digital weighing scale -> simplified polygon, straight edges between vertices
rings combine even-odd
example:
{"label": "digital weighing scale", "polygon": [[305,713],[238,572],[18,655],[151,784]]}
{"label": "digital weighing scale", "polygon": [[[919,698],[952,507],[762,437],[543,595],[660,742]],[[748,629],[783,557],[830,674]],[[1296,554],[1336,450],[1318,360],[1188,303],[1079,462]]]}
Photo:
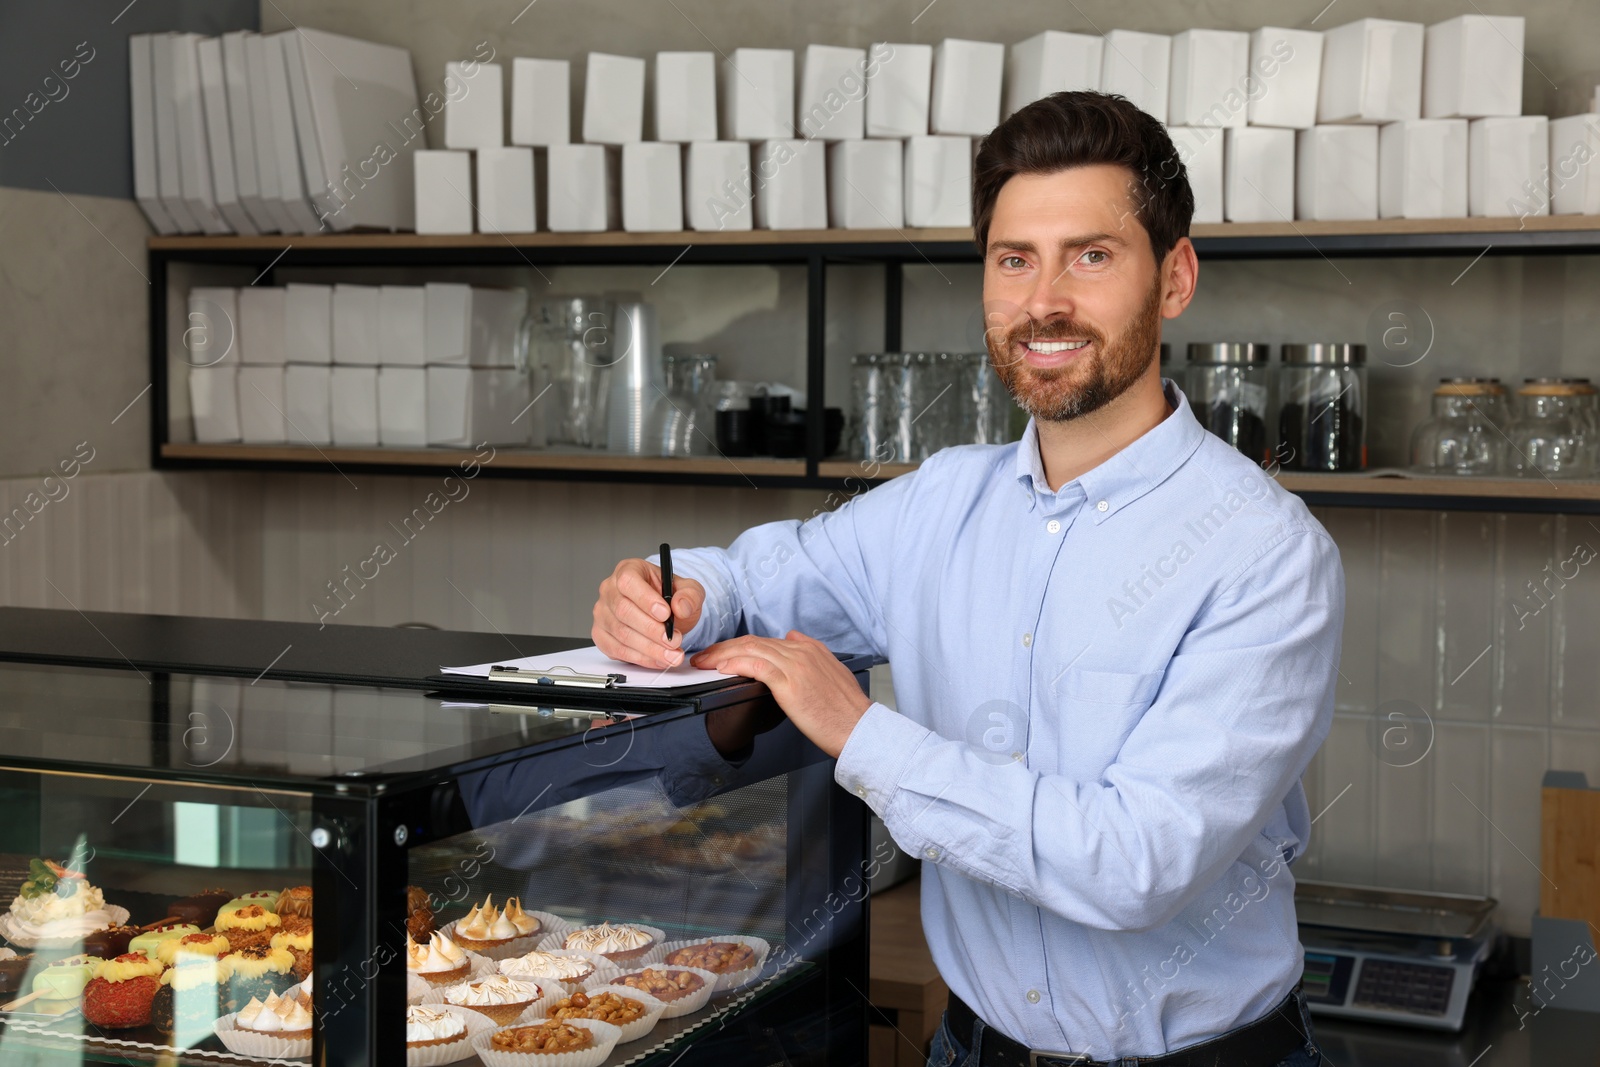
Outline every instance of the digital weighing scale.
{"label": "digital weighing scale", "polygon": [[1304,949],[1303,993],[1312,1013],[1453,1031],[1463,1028],[1467,1002],[1480,967],[1493,948],[1496,930],[1490,919],[1497,900],[1456,894],[1410,892],[1329,883],[1299,882],[1295,890],[1300,939]]}

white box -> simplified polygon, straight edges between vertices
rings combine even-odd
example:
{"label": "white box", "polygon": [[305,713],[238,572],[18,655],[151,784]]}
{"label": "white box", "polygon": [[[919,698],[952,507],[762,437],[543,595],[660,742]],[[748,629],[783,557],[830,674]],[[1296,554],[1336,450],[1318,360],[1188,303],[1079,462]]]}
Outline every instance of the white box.
{"label": "white box", "polygon": [[418,149],[414,155],[415,209],[415,232],[419,234],[461,234],[473,232],[473,215],[470,153],[463,151]]}
{"label": "white box", "polygon": [[180,339],[184,361],[195,367],[209,367],[226,361],[233,365],[240,361],[237,349],[238,289],[225,287],[194,287],[188,292],[185,327]]}
{"label": "white box", "polygon": [[1227,128],[1224,132],[1224,217],[1229,222],[1278,222],[1292,220],[1294,211],[1294,192],[1295,130],[1263,127]]}
{"label": "white box", "polygon": [[483,369],[431,366],[427,368],[427,444],[443,446],[474,447],[481,444],[501,445],[523,445],[529,441],[531,423],[526,413],[531,399],[527,374],[513,369]]}
{"label": "white box", "polygon": [[827,227],[827,206],[824,146],[819,142],[795,140],[772,140],[757,145],[755,167],[757,186],[755,202],[755,224],[757,228],[780,230],[805,229],[823,229]]}
{"label": "white box", "polygon": [[616,151],[601,145],[568,144],[551,146],[548,150],[547,197],[547,223],[551,232],[596,232],[618,228],[618,175],[620,160]]}
{"label": "white box", "polygon": [[861,139],[864,133],[866,53],[864,49],[812,44],[806,47],[796,121],[797,131],[801,136],[830,141]]}
{"label": "white box", "polygon": [[1166,121],[1174,125],[1240,127],[1247,123],[1247,80],[1250,67],[1250,36],[1242,32],[1191,28],[1174,36],[1171,43],[1168,111]]}
{"label": "white box", "polygon": [[197,72],[206,133],[206,144],[215,199],[218,210],[232,231],[239,234],[254,235],[260,232],[240,199],[228,102],[228,93],[223,64],[222,42],[220,38],[201,38],[196,45]]}
{"label": "white box", "polygon": [[239,368],[237,377],[240,435],[243,443],[266,444],[285,444],[288,440],[285,419],[285,369],[283,365],[273,366],[244,365]]}
{"label": "white box", "polygon": [[1329,125],[1297,131],[1296,186],[1296,218],[1312,220],[1374,220],[1378,218],[1378,128],[1370,125]]}
{"label": "white box", "polygon": [[285,368],[285,410],[288,443],[325,446],[332,444],[331,427],[331,367],[290,363]]}
{"label": "white box", "polygon": [[870,51],[867,74],[868,89],[865,112],[865,132],[868,137],[902,137],[926,135],[929,131],[933,53],[931,44],[875,43]]}
{"label": "white box", "polygon": [[1318,114],[1318,123],[1381,123],[1420,118],[1424,29],[1421,24],[1367,17],[1325,32]]}
{"label": "white box", "polygon": [[422,286],[385,285],[380,288],[379,321],[379,355],[381,365],[420,366],[426,362],[426,289]]}
{"label": "white box", "polygon": [[373,367],[336,366],[332,368],[330,383],[330,401],[332,440],[336,446],[373,446],[378,444],[377,385],[378,368]]}
{"label": "white box", "polygon": [[1548,215],[1550,211],[1548,166],[1550,155],[1548,121],[1544,116],[1483,117],[1470,121],[1468,144],[1468,186],[1470,215],[1476,217],[1515,217]]}
{"label": "white box", "polygon": [[1167,36],[1120,29],[1114,29],[1105,35],[1105,50],[1102,62],[1101,91],[1124,96],[1138,107],[1162,122],[1166,122],[1169,90],[1171,38]]}
{"label": "white box", "polygon": [[948,136],[909,137],[905,143],[904,166],[904,204],[906,225],[913,227],[962,227],[971,225],[971,174],[973,151],[971,138]]}
{"label": "white box", "polygon": [[245,286],[238,290],[238,326],[235,340],[242,362],[259,365],[282,365],[285,361],[286,293],[284,288],[273,286]]}
{"label": "white box", "polygon": [[1466,218],[1468,205],[1468,122],[1463,119],[1418,119],[1382,125],[1379,140],[1379,205],[1381,218]]}
{"label": "white box", "polygon": [[1028,104],[1060,91],[1099,90],[1105,38],[1096,36],[1056,31],[1045,31],[1011,46],[1007,54],[1005,112],[1006,117]]}
{"label": "white box", "polygon": [[622,229],[631,232],[681,231],[683,227],[682,147],[677,142],[641,142],[624,145],[622,149]]}
{"label": "white box", "polygon": [[334,285],[332,303],[332,356],[334,364],[374,366],[380,362],[379,346],[380,290],[375,286],[341,284]]}
{"label": "white box", "polygon": [[478,367],[509,367],[514,365],[516,338],[526,312],[527,290],[474,287],[456,283],[429,283],[425,286],[426,360],[428,364],[457,364]]}
{"label": "white box", "polygon": [[795,90],[794,51],[785,49],[736,48],[730,55],[722,77],[722,130],[724,139],[754,141],[791,137],[794,133],[793,124]]}
{"label": "white box", "polygon": [[292,283],[285,287],[284,342],[285,360],[292,363],[332,364],[332,287],[327,285]]}
{"label": "white box", "polygon": [[857,229],[898,229],[904,225],[902,145],[896,140],[875,139],[837,142],[828,147],[829,209],[829,225],[836,228]]}
{"label": "white box", "polygon": [[180,233],[198,233],[201,229],[199,221],[191,214],[184,198],[177,123],[176,92],[173,56],[176,33],[155,33],[150,36],[153,119],[155,137],[158,199]]}
{"label": "white box", "polygon": [[470,340],[470,327],[472,311],[472,287],[466,284],[433,282],[424,285],[425,317],[425,360],[426,364],[465,363]]}
{"label": "white box", "polygon": [[177,233],[177,226],[160,200],[155,123],[155,106],[150,34],[132,34],[129,38],[129,62],[131,134],[135,199],[156,233],[165,235]]}
{"label": "white box", "polygon": [[716,56],[711,52],[687,51],[664,51],[655,55],[654,132],[656,141],[688,143],[699,141],[715,141],[717,137]]}
{"label": "white box", "polygon": [[1551,212],[1555,214],[1600,214],[1600,157],[1600,114],[1586,113],[1550,120],[1549,125],[1549,156],[1551,195]]}
{"label": "white box", "polygon": [[957,39],[945,39],[935,48],[930,113],[931,130],[935,134],[979,136],[986,134],[999,123],[1005,52],[1003,44]]}
{"label": "white box", "polygon": [[231,362],[215,366],[190,366],[188,384],[195,442],[200,443],[231,443],[240,441],[240,431],[237,389],[237,365]]}
{"label": "white box", "polygon": [[427,442],[427,368],[418,366],[384,366],[379,368],[378,383],[379,443],[384,446],[425,446]]}
{"label": "white box", "polygon": [[[501,65],[467,61],[445,63],[446,102],[445,106],[444,145],[446,149],[476,149],[504,146],[503,78]],[[450,90],[457,84],[464,86],[466,91],[458,94]]]}
{"label": "white box", "polygon": [[1430,118],[1459,117],[1519,116],[1522,111],[1525,21],[1522,16],[1492,16],[1476,14],[1460,16],[1426,27],[1424,48],[1422,116]]}
{"label": "white box", "polygon": [[175,33],[171,40],[172,99],[176,115],[176,131],[182,193],[189,212],[207,234],[224,234],[232,231],[218,209],[213,183],[210,153],[201,92],[198,50],[200,35],[193,33]]}
{"label": "white box", "polygon": [[510,142],[514,145],[543,147],[570,142],[570,61],[517,57],[512,60],[512,76]]}
{"label": "white box", "polygon": [[1323,36],[1320,31],[1265,27],[1250,34],[1250,79],[1247,118],[1250,125],[1309,129],[1316,121],[1322,64]]}
{"label": "white box", "polygon": [[587,57],[582,129],[584,141],[593,144],[619,145],[641,141],[643,136],[645,61],[639,58],[592,52]]}
{"label": "white box", "polygon": [[479,150],[476,154],[476,199],[478,230],[484,233],[530,233],[536,230],[535,212],[536,196],[533,149],[528,147],[506,147]]}
{"label": "white box", "polygon": [[754,189],[751,167],[751,145],[744,141],[711,141],[689,143],[685,168],[685,210],[689,226],[696,231],[747,230],[752,229]]}
{"label": "white box", "polygon": [[[1220,129],[1172,126],[1167,131],[1185,168],[1195,203],[1195,209],[1192,221],[1196,223],[1221,223],[1224,218],[1224,131]],[[1158,182],[1175,176],[1158,171],[1150,180]]]}
{"label": "white box", "polygon": [[241,205],[259,232],[270,233],[278,229],[275,213],[268,209],[263,199],[260,165],[257,160],[257,134],[255,130],[247,56],[248,40],[254,34],[242,30],[223,34],[221,38],[225,86],[226,106],[236,181]]}

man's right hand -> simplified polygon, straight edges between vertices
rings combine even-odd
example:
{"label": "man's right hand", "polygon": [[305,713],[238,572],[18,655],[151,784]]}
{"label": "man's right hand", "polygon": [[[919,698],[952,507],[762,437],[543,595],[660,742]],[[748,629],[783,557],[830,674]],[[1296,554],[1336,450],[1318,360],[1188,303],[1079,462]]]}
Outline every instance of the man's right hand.
{"label": "man's right hand", "polygon": [[672,667],[683,661],[682,638],[699,620],[705,599],[704,587],[695,580],[679,575],[674,578],[671,611],[675,623],[672,639],[664,637],[669,608],[661,593],[661,571],[657,566],[639,558],[620,561],[612,574],[601,583],[593,614],[592,638],[602,653],[616,660],[656,668]]}

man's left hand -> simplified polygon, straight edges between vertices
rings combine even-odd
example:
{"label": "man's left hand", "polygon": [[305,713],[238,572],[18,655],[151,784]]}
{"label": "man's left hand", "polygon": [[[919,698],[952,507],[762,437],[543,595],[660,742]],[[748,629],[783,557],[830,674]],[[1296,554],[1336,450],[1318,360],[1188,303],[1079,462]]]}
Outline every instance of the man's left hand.
{"label": "man's left hand", "polygon": [[694,667],[719,670],[752,678],[766,685],[779,705],[809,739],[831,757],[838,758],[852,731],[873,702],[861,689],[853,674],[822,642],[792,630],[782,639],[747,635],[720,642],[690,657]]}

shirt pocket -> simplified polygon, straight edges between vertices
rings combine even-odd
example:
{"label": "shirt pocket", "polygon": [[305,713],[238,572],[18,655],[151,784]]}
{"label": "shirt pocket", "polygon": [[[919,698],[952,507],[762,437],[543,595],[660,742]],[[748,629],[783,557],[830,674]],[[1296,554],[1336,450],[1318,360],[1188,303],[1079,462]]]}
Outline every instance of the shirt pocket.
{"label": "shirt pocket", "polygon": [[1132,673],[1073,669],[1063,675],[1059,711],[1059,746],[1056,753],[1060,773],[1079,781],[1099,781],[1108,766],[1114,763],[1126,740],[1155,699],[1165,672]]}

